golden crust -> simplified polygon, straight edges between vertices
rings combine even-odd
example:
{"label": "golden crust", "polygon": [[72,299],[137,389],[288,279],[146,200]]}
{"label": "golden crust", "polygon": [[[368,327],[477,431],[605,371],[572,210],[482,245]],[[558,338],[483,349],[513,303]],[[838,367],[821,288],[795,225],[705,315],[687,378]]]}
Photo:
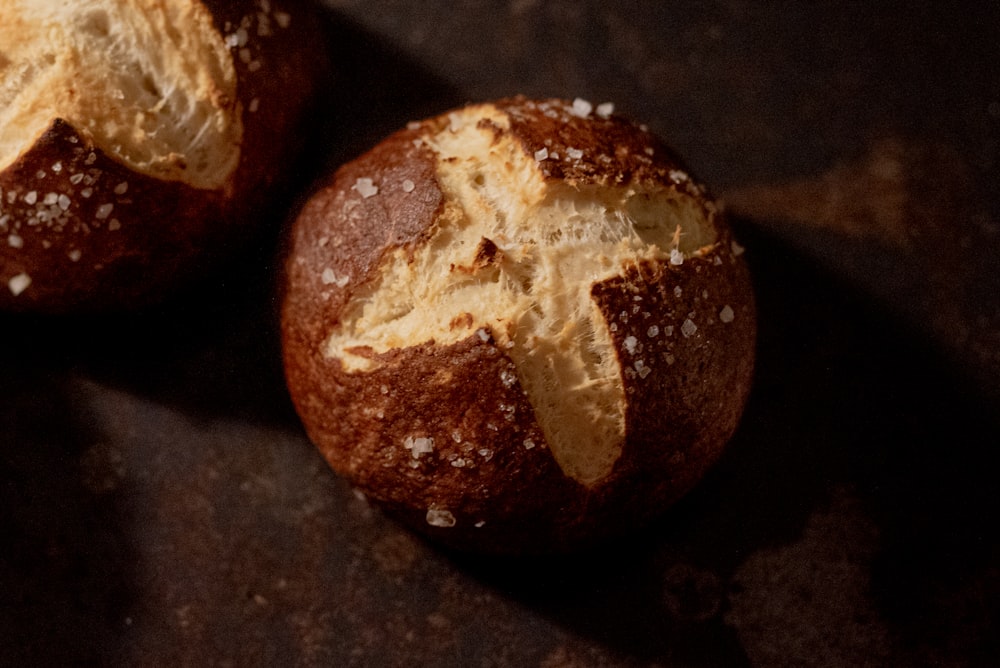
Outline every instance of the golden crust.
{"label": "golden crust", "polygon": [[[309,4],[295,0],[274,1],[263,18],[257,3],[204,0],[220,37],[231,51],[237,78],[235,107],[242,116],[243,133],[238,166],[218,189],[194,188],[177,179],[166,180],[138,172],[100,148],[89,132],[56,116],[36,139],[0,173],[0,310],[56,312],[129,308],[155,301],[211,266],[261,222],[254,220],[288,178],[286,168],[303,147],[299,136],[327,68],[322,31]],[[233,101],[219,100],[219,104],[231,106]],[[267,30],[259,27],[267,18]]]}
{"label": "golden crust", "polygon": [[[450,344],[431,342],[367,353],[376,363],[367,371],[348,370],[324,345],[339,325],[354,296],[368,290],[389,257],[401,249],[412,254],[429,242],[441,221],[448,197],[437,177],[435,152],[421,139],[443,130],[456,117],[445,115],[408,127],[344,167],[308,202],[292,229],[285,277],[282,320],[283,346],[289,390],[309,435],[332,466],[372,499],[414,528],[456,548],[503,553],[560,550],[635,528],[657,515],[695,484],[719,455],[739,419],[752,376],[755,317],[748,273],[721,215],[660,141],[620,118],[551,117],[546,108],[573,109],[570,103],[515,98],[491,104],[514,120],[509,127],[490,130],[514,135],[528,156],[551,146],[554,153],[581,148],[593,159],[551,164],[545,179],[602,185],[650,182],[696,199],[717,232],[715,244],[677,264],[668,255],[622,268],[617,276],[592,284],[590,294],[610,330],[627,404],[622,451],[609,475],[589,484],[567,476],[553,455],[510,351],[484,327]],[[378,185],[378,196],[358,197],[358,179]],[[480,244],[475,260],[496,258],[498,249]],[[606,154],[610,145],[629,149]]]}

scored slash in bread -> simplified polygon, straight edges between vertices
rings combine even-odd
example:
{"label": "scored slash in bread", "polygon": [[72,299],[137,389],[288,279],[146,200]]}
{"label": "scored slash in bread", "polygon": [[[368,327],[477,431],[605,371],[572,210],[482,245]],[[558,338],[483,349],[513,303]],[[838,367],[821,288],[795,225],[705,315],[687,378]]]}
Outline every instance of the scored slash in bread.
{"label": "scored slash in bread", "polygon": [[304,426],[332,467],[395,516],[454,547],[497,552],[555,551],[628,530],[659,514],[704,475],[736,428],[751,383],[756,317],[748,272],[721,212],[662,142],[601,104],[517,98],[470,106],[409,126],[342,168],[307,203],[291,230],[282,318],[287,383]]}
{"label": "scored slash in bread", "polygon": [[157,299],[195,272],[218,261],[217,255],[245,237],[299,150],[298,134],[326,69],[323,35],[310,4],[296,0],[0,0],[0,310],[65,311],[128,307]]}

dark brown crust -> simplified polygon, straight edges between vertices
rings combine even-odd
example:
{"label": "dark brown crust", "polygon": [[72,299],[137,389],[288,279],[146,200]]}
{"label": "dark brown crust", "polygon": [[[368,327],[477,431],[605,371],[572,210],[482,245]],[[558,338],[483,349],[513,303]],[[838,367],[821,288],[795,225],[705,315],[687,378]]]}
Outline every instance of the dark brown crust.
{"label": "dark brown crust", "polygon": [[[216,190],[202,190],[133,172],[59,118],[16,161],[0,173],[0,310],[52,312],[122,309],[156,301],[227,254],[262,221],[256,219],[289,175],[285,168],[302,147],[295,130],[301,128],[327,68],[322,32],[308,3],[289,0],[272,2],[272,14],[286,11],[292,20],[287,29],[274,24],[268,36],[256,34],[258,5],[250,1],[232,2],[205,0],[222,37],[233,34],[243,25],[250,27],[245,59],[234,51],[239,102],[243,109],[244,136],[239,166],[229,182]],[[17,295],[7,288],[10,279],[21,274],[31,277],[30,287]]]}
{"label": "dark brown crust", "polygon": [[[538,100],[519,96],[500,100],[493,104],[509,115],[511,132],[522,145],[525,153],[532,156],[542,149],[557,157],[540,161],[541,170],[548,178],[564,180],[574,184],[613,185],[627,183],[654,183],[678,185],[696,195],[696,185],[687,179],[679,180],[672,177],[673,173],[687,171],[679,157],[657,136],[637,126],[626,118],[615,114],[600,116],[594,113],[584,117],[572,113],[572,103],[558,99]],[[570,149],[583,150],[579,159],[569,158]]]}
{"label": "dark brown crust", "polygon": [[[298,323],[292,332],[302,339],[302,343],[320,341],[339,320],[340,312],[356,290],[372,278],[385,254],[395,248],[413,246],[426,237],[442,205],[443,197],[436,180],[432,153],[418,142],[419,132],[412,129],[399,132],[364,155],[340,168],[327,186],[319,189],[304,206],[292,231],[292,252],[287,267],[286,286],[296,286],[284,303],[287,321]],[[370,179],[379,189],[378,197],[365,198],[355,187],[359,179]],[[348,279],[344,288],[323,283],[323,273],[326,268],[336,268],[337,276]],[[408,193],[402,189],[407,181],[413,184],[413,191]],[[332,220],[339,221],[335,226],[328,224]]]}
{"label": "dark brown crust", "polygon": [[[625,376],[627,436],[622,455],[610,476],[590,488],[565,476],[552,457],[509,357],[483,330],[451,346],[426,344],[375,355],[376,370],[350,373],[324,354],[324,345],[354,291],[368,289],[385,254],[396,248],[413,248],[429,237],[444,203],[436,178],[434,154],[414,141],[443,122],[440,118],[396,134],[344,168],[308,203],[291,231],[282,321],[286,374],[291,395],[309,434],[331,466],[381,506],[417,530],[458,548],[498,553],[562,550],[635,528],[661,512],[700,479],[734,431],[750,385],[756,317],[746,267],[731,249],[729,232],[720,218],[718,244],[678,266],[664,260],[629,269],[624,276],[595,285],[591,292],[611,328]],[[668,174],[679,165],[665,154],[658,163],[632,162],[624,152],[602,173],[576,174],[591,181],[643,178],[681,189]],[[641,147],[653,139],[618,119],[611,134],[629,146]],[[542,120],[539,125],[563,137],[592,153],[598,137],[586,137],[585,125],[562,133]],[[541,138],[526,116],[511,128],[529,153]],[[427,511],[447,510],[455,526],[430,526]],[[370,178],[380,191],[366,199],[353,187],[359,178]],[[416,456],[410,452],[414,439],[433,439],[433,448]],[[322,279],[326,269],[349,279],[343,287]],[[406,180],[416,187],[408,194],[392,185]],[[492,252],[485,245],[480,254],[487,260]]]}

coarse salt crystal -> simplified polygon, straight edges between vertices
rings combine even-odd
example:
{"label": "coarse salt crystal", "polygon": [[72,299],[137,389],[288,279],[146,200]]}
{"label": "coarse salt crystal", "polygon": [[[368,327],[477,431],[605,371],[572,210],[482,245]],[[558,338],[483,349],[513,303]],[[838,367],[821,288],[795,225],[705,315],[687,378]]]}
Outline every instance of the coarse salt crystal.
{"label": "coarse salt crystal", "polygon": [[114,192],[117,195],[124,195],[128,191],[129,185],[127,182],[122,182],[115,187]]}
{"label": "coarse salt crystal", "polygon": [[638,346],[638,341],[636,337],[631,335],[626,337],[623,343],[627,352],[631,355],[636,354]]}
{"label": "coarse salt crystal", "polygon": [[615,105],[611,102],[606,102],[598,105],[596,109],[596,112],[599,117],[606,119],[610,117],[614,113]]}
{"label": "coarse salt crystal", "polygon": [[445,509],[432,508],[427,510],[426,519],[427,523],[432,526],[442,528],[449,528],[454,527],[457,523],[455,516],[449,511]]}
{"label": "coarse salt crystal", "polygon": [[373,180],[370,178],[358,178],[352,188],[358,192],[365,199],[369,198],[378,194],[379,190],[378,186],[374,184]]}
{"label": "coarse salt crystal", "polygon": [[531,439],[525,439],[523,443],[524,446],[526,450],[531,450],[535,448],[536,446],[535,442]]}
{"label": "coarse salt crystal", "polygon": [[280,28],[284,29],[288,28],[291,22],[291,15],[286,12],[279,11],[274,13],[274,18]]}
{"label": "coarse salt crystal", "polygon": [[679,250],[675,248],[671,250],[670,259],[670,264],[677,266],[683,265],[684,261],[684,253]]}
{"label": "coarse salt crystal", "polygon": [[517,378],[516,374],[508,370],[503,370],[500,374],[500,378],[503,385],[508,388],[513,386],[517,382]]}
{"label": "coarse salt crystal", "polygon": [[534,159],[539,162],[543,161],[549,158],[549,154],[548,149],[543,147],[542,149],[537,150],[534,154]]}
{"label": "coarse salt crystal", "polygon": [[77,262],[81,259],[82,255],[82,251],[78,249],[74,249],[68,253],[68,257],[72,262]]}
{"label": "coarse salt crystal", "polygon": [[406,193],[412,193],[415,189],[415,183],[409,179],[405,179],[402,184],[402,190]]}
{"label": "coarse salt crystal", "polygon": [[576,98],[573,102],[570,111],[572,115],[582,118],[585,118],[590,115],[593,110],[593,105],[587,100],[580,98]]}
{"label": "coarse salt crystal", "polygon": [[17,297],[25,291],[31,284],[31,279],[29,275],[25,273],[21,273],[12,277],[8,282],[9,289],[13,296]]}
{"label": "coarse salt crystal", "polygon": [[647,336],[650,338],[654,338],[658,336],[660,332],[660,328],[656,325],[652,325],[647,331]]}
{"label": "coarse salt crystal", "polygon": [[426,437],[416,437],[408,436],[404,441],[404,447],[411,452],[412,458],[417,459],[422,455],[432,452],[434,447],[434,439]]}
{"label": "coarse salt crystal", "polygon": [[578,160],[582,159],[584,154],[583,150],[578,149],[574,148],[568,148],[567,151],[567,158],[574,160]]}
{"label": "coarse salt crystal", "polygon": [[15,234],[11,234],[8,238],[8,243],[10,247],[19,249],[23,247],[23,238]]}
{"label": "coarse salt crystal", "polygon": [[120,221],[116,219],[112,219],[108,224],[108,231],[118,231],[121,227]]}
{"label": "coarse salt crystal", "polygon": [[57,199],[57,204],[61,210],[66,211],[70,208],[72,201],[68,196],[64,194],[60,194]]}
{"label": "coarse salt crystal", "polygon": [[685,320],[681,327],[681,331],[684,337],[688,338],[692,336],[696,333],[698,328],[694,322],[690,318]]}
{"label": "coarse salt crystal", "polygon": [[735,313],[731,306],[727,305],[720,310],[719,317],[722,322],[727,324],[733,322],[735,318]]}
{"label": "coarse salt crystal", "polygon": [[114,209],[114,205],[111,203],[106,203],[99,206],[95,214],[95,217],[100,220],[108,218]]}
{"label": "coarse salt crystal", "polygon": [[25,203],[30,204],[28,205],[33,205],[37,202],[38,198],[38,193],[35,191],[31,191],[25,195],[24,199]]}

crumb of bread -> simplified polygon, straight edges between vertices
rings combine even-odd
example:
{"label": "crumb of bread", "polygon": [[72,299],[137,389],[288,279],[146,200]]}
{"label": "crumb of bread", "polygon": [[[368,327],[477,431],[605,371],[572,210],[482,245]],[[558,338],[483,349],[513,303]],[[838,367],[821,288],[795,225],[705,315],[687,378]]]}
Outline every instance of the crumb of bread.
{"label": "crumb of bread", "polygon": [[[1,0],[0,9],[4,24],[0,27],[0,168],[10,164],[58,117],[92,139],[99,148],[139,172],[209,190],[220,187],[238,165],[243,129],[236,93],[236,74],[233,59],[206,6],[194,0],[115,2],[96,0],[65,2],[30,0]],[[51,172],[61,173],[63,166],[57,162]]]}

